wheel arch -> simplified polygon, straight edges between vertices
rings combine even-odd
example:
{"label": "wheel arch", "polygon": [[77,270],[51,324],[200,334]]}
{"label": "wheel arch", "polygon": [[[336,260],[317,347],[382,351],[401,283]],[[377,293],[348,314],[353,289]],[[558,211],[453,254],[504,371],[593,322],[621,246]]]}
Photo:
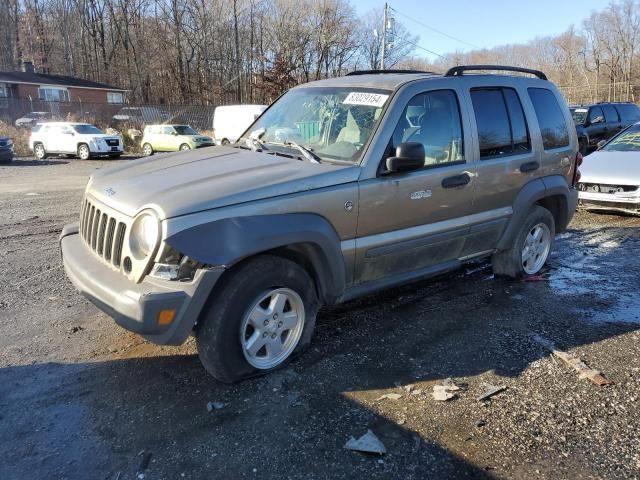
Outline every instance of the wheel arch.
{"label": "wheel arch", "polygon": [[560,233],[566,229],[571,217],[569,195],[569,187],[565,178],[559,175],[535,179],[528,183],[521,189],[513,203],[513,214],[498,243],[497,250],[505,250],[510,248],[517,235],[522,223],[533,206],[538,205],[549,210],[554,218],[556,233]]}
{"label": "wheel arch", "polygon": [[210,265],[224,266],[227,270],[219,283],[223,283],[226,276],[231,274],[236,266],[260,255],[271,255],[289,259],[304,268],[315,282],[318,296],[322,303],[333,304],[342,296],[346,287],[346,269],[338,235],[328,220],[317,214],[292,213],[288,214],[262,215],[222,219],[183,230],[167,238],[166,242],[176,250],[202,263]]}

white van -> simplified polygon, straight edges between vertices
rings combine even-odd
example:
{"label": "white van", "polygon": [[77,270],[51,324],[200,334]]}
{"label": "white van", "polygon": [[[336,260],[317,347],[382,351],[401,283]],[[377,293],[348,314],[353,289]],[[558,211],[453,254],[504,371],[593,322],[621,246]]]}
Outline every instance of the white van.
{"label": "white van", "polygon": [[213,136],[215,143],[219,145],[224,144],[234,143],[241,135],[266,109],[267,105],[229,105],[217,107],[214,112],[213,129]]}

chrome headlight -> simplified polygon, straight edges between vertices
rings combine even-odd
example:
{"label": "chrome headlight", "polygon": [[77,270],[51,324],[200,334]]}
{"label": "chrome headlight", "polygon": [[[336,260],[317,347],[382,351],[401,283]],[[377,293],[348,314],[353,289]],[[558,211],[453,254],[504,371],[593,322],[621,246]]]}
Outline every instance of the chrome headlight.
{"label": "chrome headlight", "polygon": [[155,250],[159,242],[160,230],[160,226],[159,221],[156,215],[150,211],[144,211],[136,217],[132,225],[129,240],[129,244],[131,252],[137,259],[141,260],[151,255]]}

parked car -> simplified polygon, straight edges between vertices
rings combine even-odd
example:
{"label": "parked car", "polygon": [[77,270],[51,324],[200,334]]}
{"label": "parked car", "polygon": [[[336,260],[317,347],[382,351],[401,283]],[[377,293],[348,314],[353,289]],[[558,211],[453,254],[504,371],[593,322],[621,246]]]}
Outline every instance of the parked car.
{"label": "parked car", "polygon": [[[158,344],[182,344],[192,332],[204,367],[219,380],[233,382],[278,368],[309,345],[320,305],[334,304],[455,269],[470,259],[491,257],[495,274],[513,277],[540,272],[549,258],[556,234],[565,230],[577,206],[578,144],[572,117],[560,93],[542,72],[514,67],[454,67],[444,75],[400,72],[361,73],[299,85],[280,97],[234,145],[169,154],[160,161],[141,160],[113,169],[100,169],[91,175],[82,204],[79,224],[64,226],[60,242],[65,271],[73,284],[120,325]],[[504,75],[465,75],[477,69],[531,73],[538,78]]]}
{"label": "parked car", "polygon": [[579,143],[580,152],[585,155],[596,149],[599,142],[609,139],[625,128],[634,123],[640,121],[640,108],[636,105],[632,103],[603,103],[587,105],[573,106],[570,109],[575,122]]}
{"label": "parked car", "polygon": [[16,127],[32,127],[41,122],[54,120],[54,116],[49,112],[29,112],[22,117],[18,118],[15,122]]}
{"label": "parked car", "polygon": [[188,150],[215,145],[211,137],[201,135],[189,125],[147,125],[144,130],[142,139],[140,143],[144,153],[147,157],[155,152],[168,151]]}
{"label": "parked car", "polygon": [[115,121],[125,123],[144,125],[158,123],[165,121],[170,117],[169,113],[156,107],[141,106],[143,107],[124,107],[119,110],[119,112],[112,117]]}
{"label": "parked car", "polygon": [[603,145],[586,159],[582,168],[581,177],[578,187],[580,204],[587,209],[597,211],[615,211],[636,214],[640,213],[640,123],[636,123],[625,130]]}
{"label": "parked car", "polygon": [[32,131],[29,141],[30,148],[38,159],[43,159],[51,155],[77,155],[80,159],[85,160],[99,156],[107,156],[111,158],[118,158],[123,153],[123,140],[120,135],[113,135],[107,134],[95,126],[87,123],[63,122],[50,122],[52,123],[37,124]]}
{"label": "parked car", "polygon": [[13,142],[10,138],[4,137],[0,137],[0,163],[7,163],[13,161],[14,151],[14,146]]}
{"label": "parked car", "polygon": [[267,105],[229,105],[217,107],[214,112],[213,129],[213,138],[217,145],[224,145],[235,142],[245,131],[266,109]]}

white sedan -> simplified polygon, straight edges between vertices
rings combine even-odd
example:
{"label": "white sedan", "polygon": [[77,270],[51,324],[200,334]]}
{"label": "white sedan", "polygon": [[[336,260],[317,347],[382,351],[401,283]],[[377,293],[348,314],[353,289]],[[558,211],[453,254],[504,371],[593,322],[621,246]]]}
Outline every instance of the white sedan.
{"label": "white sedan", "polygon": [[99,156],[107,156],[113,158],[119,157],[123,152],[123,138],[119,135],[108,135],[94,125],[85,123],[63,122],[38,123],[33,129],[29,141],[29,146],[38,159],[43,159],[50,155],[62,154],[69,155],[75,155],[84,160]]}
{"label": "white sedan", "polygon": [[636,123],[621,132],[606,143],[600,146],[598,150],[585,158],[580,170],[582,174],[578,185],[580,205],[590,210],[611,211],[640,214],[640,123]]}

